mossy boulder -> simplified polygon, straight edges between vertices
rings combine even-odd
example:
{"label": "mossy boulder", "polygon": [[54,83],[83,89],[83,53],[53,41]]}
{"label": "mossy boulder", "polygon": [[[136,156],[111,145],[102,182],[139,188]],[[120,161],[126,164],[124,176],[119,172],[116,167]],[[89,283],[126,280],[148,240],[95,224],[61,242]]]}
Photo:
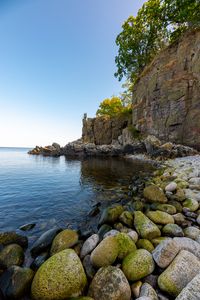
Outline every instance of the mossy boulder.
{"label": "mossy boulder", "polygon": [[176,214],[176,207],[172,205],[168,204],[164,204],[154,203],[156,204],[152,204],[151,208],[154,210],[157,210],[165,212],[171,215]]}
{"label": "mossy boulder", "polygon": [[128,280],[132,281],[136,281],[141,279],[147,276],[153,272],[155,267],[154,262],[152,256],[147,250],[143,249],[139,249],[135,251],[134,251],[124,258],[122,265],[122,269],[124,273]]}
{"label": "mossy boulder", "polygon": [[176,209],[177,213],[181,213],[183,209],[182,210],[182,206],[181,203],[175,200],[171,200],[167,203],[170,205],[174,206]]}
{"label": "mossy boulder", "polygon": [[120,234],[117,234],[115,238],[116,238],[118,245],[118,258],[121,259],[125,258],[128,254],[136,250],[137,249],[135,244],[131,238],[127,234],[123,233],[118,233]]}
{"label": "mossy boulder", "polygon": [[148,186],[144,189],[143,194],[146,199],[151,202],[166,203],[168,201],[162,189],[155,185],[150,185]]}
{"label": "mossy boulder", "polygon": [[171,237],[183,237],[184,235],[182,228],[176,224],[169,224],[165,225],[162,229],[162,231],[163,235]]}
{"label": "mossy boulder", "polygon": [[155,223],[154,223],[146,216],[141,212],[140,211],[136,211],[134,214],[134,225],[138,233],[142,238],[150,240],[156,237],[162,236],[161,235],[161,233],[159,229]]}
{"label": "mossy boulder", "polygon": [[153,245],[149,240],[145,239],[139,239],[136,244],[136,245],[138,249],[142,248],[140,249],[145,249],[151,253],[154,249],[154,246]]}
{"label": "mossy boulder", "polygon": [[193,212],[197,210],[198,210],[199,206],[199,204],[197,200],[191,199],[186,199],[183,203],[183,207],[187,208],[189,211]]}
{"label": "mossy boulder", "polygon": [[28,245],[28,241],[27,237],[20,235],[12,231],[10,232],[0,232],[0,244],[4,245],[13,244],[17,244],[24,248],[26,248]]}
{"label": "mossy boulder", "polygon": [[111,266],[107,266],[109,267],[104,267],[100,268],[93,279],[89,288],[88,295],[95,299],[96,300],[130,300],[131,298],[131,291],[130,286],[123,272],[119,268]]}
{"label": "mossy boulder", "polygon": [[0,253],[0,268],[7,268],[13,265],[21,266],[23,263],[24,259],[24,255],[22,247],[17,244],[11,244],[6,246],[3,249]]}
{"label": "mossy boulder", "polygon": [[109,207],[105,209],[104,210],[101,216],[99,223],[99,225],[101,225],[105,223],[107,223],[112,224],[116,222],[124,210],[122,206],[120,205],[116,205],[112,207]]}
{"label": "mossy boulder", "polygon": [[74,250],[70,249],[66,249],[56,254],[51,257],[40,267],[36,273],[32,283],[31,291],[33,299],[38,300],[60,300],[65,299],[71,297],[76,297],[81,295],[87,283],[87,279],[81,262]]}
{"label": "mossy boulder", "polygon": [[53,255],[63,250],[70,248],[74,246],[78,243],[78,239],[79,239],[78,235],[76,231],[70,229],[66,229],[57,234],[52,243],[51,250],[50,249],[50,254]]}
{"label": "mossy boulder", "polygon": [[157,210],[158,211],[151,211],[147,212],[146,216],[153,222],[157,224],[164,224],[162,225],[169,224],[173,224],[174,222],[174,218],[169,214],[165,212]]}
{"label": "mossy boulder", "polygon": [[118,255],[119,251],[118,243],[115,237],[116,236],[109,236],[102,240],[99,245],[95,248],[91,254],[91,259],[92,265],[98,268],[105,266],[112,265],[115,261]]}
{"label": "mossy boulder", "polygon": [[68,300],[93,300],[95,299],[90,297],[86,297],[82,296],[84,297],[78,297],[68,298]]}
{"label": "mossy boulder", "polygon": [[120,215],[119,220],[119,221],[128,226],[131,227],[133,226],[133,217],[132,213],[129,212],[129,211],[125,211]]}

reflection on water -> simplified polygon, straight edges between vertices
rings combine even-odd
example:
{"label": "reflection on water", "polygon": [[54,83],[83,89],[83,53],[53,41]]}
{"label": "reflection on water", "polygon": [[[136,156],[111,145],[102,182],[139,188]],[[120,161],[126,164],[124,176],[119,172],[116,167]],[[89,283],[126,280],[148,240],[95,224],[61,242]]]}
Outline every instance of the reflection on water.
{"label": "reflection on water", "polygon": [[150,172],[152,168],[145,164],[138,163],[128,160],[113,158],[91,158],[79,160],[62,157],[57,158],[27,155],[27,149],[10,148],[0,148],[0,225],[1,231],[10,230],[15,230],[25,223],[32,222],[37,224],[33,231],[36,235],[41,231],[56,225],[66,226],[68,224],[75,224],[84,222],[88,213],[93,205],[98,202],[103,202],[122,198],[127,196],[127,187],[134,175],[139,175],[143,172]]}

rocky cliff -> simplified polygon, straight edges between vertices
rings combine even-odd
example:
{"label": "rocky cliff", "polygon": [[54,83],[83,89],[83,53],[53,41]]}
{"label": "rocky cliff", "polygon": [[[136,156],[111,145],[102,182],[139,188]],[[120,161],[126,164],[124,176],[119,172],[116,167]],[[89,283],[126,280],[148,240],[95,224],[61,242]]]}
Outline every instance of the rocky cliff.
{"label": "rocky cliff", "polygon": [[154,135],[162,141],[169,141],[194,147],[200,150],[200,29],[187,33],[175,43],[164,49],[144,71],[134,88],[133,95],[133,124],[143,133]]}

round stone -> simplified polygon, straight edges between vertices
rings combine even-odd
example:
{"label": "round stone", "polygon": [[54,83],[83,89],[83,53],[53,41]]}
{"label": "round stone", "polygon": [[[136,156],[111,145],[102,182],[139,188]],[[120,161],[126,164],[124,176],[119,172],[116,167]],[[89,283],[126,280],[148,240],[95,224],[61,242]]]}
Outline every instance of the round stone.
{"label": "round stone", "polygon": [[23,263],[24,259],[24,255],[22,247],[16,244],[11,244],[7,246],[6,245],[0,253],[0,268],[7,268],[14,265],[21,266]]}
{"label": "round stone", "polygon": [[65,249],[71,248],[71,247],[75,246],[78,242],[78,235],[76,231],[70,229],[66,229],[57,234],[52,243],[50,254],[53,255]]}

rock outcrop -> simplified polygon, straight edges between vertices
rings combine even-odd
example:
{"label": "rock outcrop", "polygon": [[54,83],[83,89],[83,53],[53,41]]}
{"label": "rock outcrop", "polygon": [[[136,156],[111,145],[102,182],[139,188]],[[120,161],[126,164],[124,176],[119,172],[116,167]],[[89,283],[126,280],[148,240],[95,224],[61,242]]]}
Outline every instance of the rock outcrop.
{"label": "rock outcrop", "polygon": [[133,97],[133,125],[137,127],[142,133],[154,135],[162,141],[170,141],[176,143],[190,146],[200,150],[200,70],[200,30],[196,30],[188,32],[175,43],[163,50],[153,61],[150,65],[146,67],[134,88]]}

